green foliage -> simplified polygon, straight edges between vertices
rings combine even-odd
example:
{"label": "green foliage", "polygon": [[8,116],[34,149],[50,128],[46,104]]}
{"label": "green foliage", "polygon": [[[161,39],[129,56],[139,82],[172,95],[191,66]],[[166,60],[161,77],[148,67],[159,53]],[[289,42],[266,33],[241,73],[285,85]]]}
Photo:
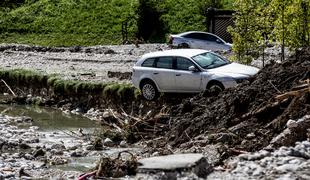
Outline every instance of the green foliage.
{"label": "green foliage", "polygon": [[282,45],[292,48],[297,48],[303,46],[309,46],[309,36],[310,28],[309,30],[310,12],[310,0],[285,0],[287,1],[272,0],[269,6],[269,10],[275,14],[275,19],[273,32],[278,42],[285,43]]}
{"label": "green foliage", "polygon": [[236,59],[247,64],[260,53],[264,50],[266,43],[270,43],[284,46],[291,48],[297,48],[303,46],[309,46],[309,35],[310,31],[309,27],[310,15],[310,1],[306,0],[289,0],[285,1],[279,0],[235,0],[234,7],[236,12],[234,16],[235,20],[235,26],[228,29],[231,34],[233,39],[233,49],[236,54],[235,60]]}

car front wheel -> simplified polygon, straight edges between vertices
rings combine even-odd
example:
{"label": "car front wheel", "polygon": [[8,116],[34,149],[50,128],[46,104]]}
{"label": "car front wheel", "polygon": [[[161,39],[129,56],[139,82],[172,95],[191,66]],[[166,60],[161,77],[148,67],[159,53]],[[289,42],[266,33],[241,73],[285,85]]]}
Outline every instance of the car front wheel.
{"label": "car front wheel", "polygon": [[154,83],[150,82],[146,82],[142,84],[141,89],[142,94],[145,99],[150,101],[154,100],[158,97],[159,93]]}
{"label": "car front wheel", "polygon": [[217,95],[225,89],[223,85],[222,84],[218,82],[213,82],[215,83],[211,83],[210,86],[209,84],[207,88],[212,95]]}

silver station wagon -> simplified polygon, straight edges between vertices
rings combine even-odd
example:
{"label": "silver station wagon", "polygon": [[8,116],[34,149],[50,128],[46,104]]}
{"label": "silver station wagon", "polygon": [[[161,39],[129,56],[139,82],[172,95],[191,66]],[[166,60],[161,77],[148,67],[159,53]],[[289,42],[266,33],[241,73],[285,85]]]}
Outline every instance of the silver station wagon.
{"label": "silver station wagon", "polygon": [[157,98],[161,92],[197,93],[209,89],[220,91],[224,90],[226,88],[232,87],[256,74],[259,70],[257,68],[240,64],[239,63],[231,62],[217,54],[210,51],[198,49],[172,49],[174,50],[159,51],[146,54],[141,57],[133,67],[132,81],[135,87],[140,89],[144,98],[148,100],[153,100]]}

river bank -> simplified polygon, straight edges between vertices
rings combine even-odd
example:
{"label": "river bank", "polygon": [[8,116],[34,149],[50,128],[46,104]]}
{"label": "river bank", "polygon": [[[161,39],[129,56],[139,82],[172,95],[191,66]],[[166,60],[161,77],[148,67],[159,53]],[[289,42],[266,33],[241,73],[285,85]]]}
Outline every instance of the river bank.
{"label": "river bank", "polygon": [[[309,136],[307,132],[310,127],[308,121],[310,98],[307,81],[310,77],[309,61],[310,55],[309,49],[305,49],[290,57],[285,61],[272,61],[257,74],[251,81],[245,82],[234,88],[226,89],[218,95],[214,96],[207,91],[197,95],[185,96],[178,94],[171,94],[163,95],[157,102],[149,102],[142,99],[128,86],[129,92],[117,83],[108,83],[98,84],[89,79],[90,82],[66,80],[54,78],[49,75],[40,75],[23,71],[6,69],[1,74],[16,93],[16,96],[10,96],[9,88],[5,84],[0,84],[3,95],[1,101],[10,105],[18,103],[45,106],[50,106],[61,110],[65,115],[79,114],[91,119],[96,126],[103,128],[100,138],[96,138],[99,131],[88,136],[80,136],[86,132],[74,129],[74,136],[78,135],[77,142],[81,148],[87,150],[85,154],[81,151],[77,152],[63,142],[53,148],[49,145],[34,147],[38,140],[32,144],[31,138],[28,145],[21,145],[19,141],[23,136],[16,140],[15,136],[27,134],[33,134],[29,137],[40,137],[39,129],[32,124],[20,132],[18,126],[12,124],[25,121],[30,121],[35,118],[26,118],[19,114],[15,117],[3,117],[3,136],[9,142],[13,139],[13,143],[3,143],[4,144],[13,144],[13,148],[2,146],[11,151],[2,159],[6,166],[12,158],[26,159],[24,155],[26,151],[32,159],[38,160],[34,152],[43,153],[43,162],[47,164],[54,164],[53,157],[58,155],[55,161],[59,160],[60,164],[73,159],[77,156],[88,156],[93,154],[88,148],[95,148],[94,154],[105,151],[106,146],[119,148],[124,146],[131,147],[139,146],[142,150],[133,156],[138,159],[146,157],[183,153],[201,153],[213,169],[210,178],[227,177],[237,178],[243,176],[242,171],[250,169],[245,177],[251,178],[262,177],[281,177],[272,172],[262,173],[266,167],[275,169],[278,163],[285,164],[286,160],[278,162],[278,149],[282,154],[284,159],[293,158],[293,164],[304,169],[304,163],[308,158],[307,142],[295,146],[295,142],[306,141]],[[252,153],[260,154],[260,160],[267,158],[277,163],[272,166],[260,166],[261,162],[257,159],[252,167],[251,162],[243,161],[242,156],[252,157]],[[173,175],[182,178],[196,177],[179,171]],[[108,167],[113,168],[117,159],[107,159]],[[150,173],[146,175],[153,179],[157,177],[166,178],[158,174]],[[291,170],[280,172],[294,178],[296,174],[290,174]],[[46,167],[39,176],[50,172],[51,167]],[[24,153],[16,154],[15,150],[19,150],[20,146],[28,148],[20,150]],[[67,133],[59,135],[57,133],[51,135],[60,139]],[[237,165],[232,161],[226,160],[236,156]],[[290,152],[295,150],[304,155],[300,156]],[[291,94],[297,88],[302,88],[301,92]],[[18,165],[14,172],[21,169],[22,165]],[[74,173],[65,177],[77,177]],[[29,166],[42,170],[36,166],[31,165],[32,161]],[[48,51],[43,49],[38,48],[38,51]],[[99,167],[98,165],[97,172],[102,172]],[[300,162],[294,159],[303,158]],[[286,149],[282,146],[294,147]],[[28,52],[26,47],[22,52]],[[84,170],[82,172],[89,172],[92,170]],[[4,129],[8,129],[14,133],[11,133]],[[297,172],[299,176],[303,171]],[[260,172],[256,169],[264,169]],[[12,174],[6,174],[9,178]],[[53,177],[52,173],[47,177]],[[141,177],[147,177],[143,173]],[[10,137],[5,136],[10,133]],[[14,173],[14,177],[19,175]],[[37,177],[33,171],[33,175]]]}

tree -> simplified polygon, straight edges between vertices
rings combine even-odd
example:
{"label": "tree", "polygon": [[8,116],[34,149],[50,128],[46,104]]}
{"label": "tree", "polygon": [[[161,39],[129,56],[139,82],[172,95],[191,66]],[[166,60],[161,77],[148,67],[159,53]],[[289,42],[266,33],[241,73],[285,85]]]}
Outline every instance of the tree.
{"label": "tree", "polygon": [[137,17],[138,15],[137,22],[138,29],[137,36],[139,38],[143,38],[143,40],[155,39],[160,38],[158,39],[164,38],[164,25],[160,19],[161,14],[157,8],[155,4],[155,1],[149,0],[139,0],[137,11]]}
{"label": "tree", "polygon": [[273,44],[277,45],[281,45],[282,51],[282,59],[284,59],[284,48],[287,47],[293,49],[304,46],[309,46],[309,30],[310,0],[235,0],[234,7],[236,12],[234,16],[235,23],[235,27],[230,27],[229,31],[232,35],[234,45],[233,48],[237,55],[236,59],[240,61],[248,63],[254,58],[263,46],[263,52],[264,50],[265,39]]}
{"label": "tree", "polygon": [[250,63],[253,57],[259,52],[259,48],[262,44],[263,34],[266,34],[266,31],[268,31],[269,24],[266,20],[266,16],[262,12],[266,4],[266,2],[262,0],[261,1],[253,0],[236,0],[234,4],[234,9],[236,12],[234,16],[235,27],[229,27],[228,30],[231,33],[233,41],[233,49],[236,54],[236,59],[244,63]]}

